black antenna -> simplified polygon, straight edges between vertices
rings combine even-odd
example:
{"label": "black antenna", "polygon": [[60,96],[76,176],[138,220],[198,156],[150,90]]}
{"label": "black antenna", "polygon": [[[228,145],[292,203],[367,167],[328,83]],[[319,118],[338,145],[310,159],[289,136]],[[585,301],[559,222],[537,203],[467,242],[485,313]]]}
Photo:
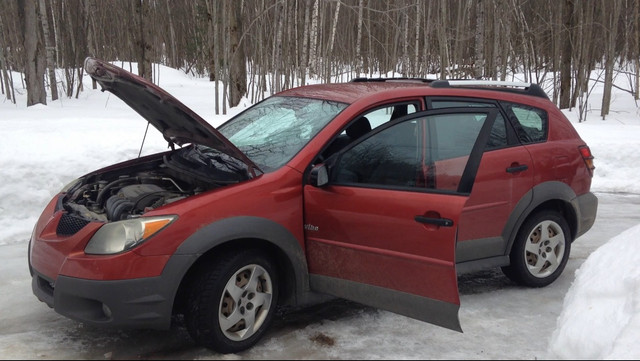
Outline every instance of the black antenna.
{"label": "black antenna", "polygon": [[146,137],[149,126],[150,123],[148,121],[147,124],[144,135],[141,146],[139,151],[138,158],[142,155],[141,154]]}

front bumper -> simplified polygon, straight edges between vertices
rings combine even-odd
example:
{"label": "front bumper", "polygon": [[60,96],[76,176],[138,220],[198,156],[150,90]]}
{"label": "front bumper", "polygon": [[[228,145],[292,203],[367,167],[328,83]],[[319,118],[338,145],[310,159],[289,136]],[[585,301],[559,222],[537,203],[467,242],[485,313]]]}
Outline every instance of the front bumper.
{"label": "front bumper", "polygon": [[170,327],[174,301],[182,277],[194,259],[190,256],[175,256],[170,259],[161,276],[123,280],[94,280],[75,278],[61,275],[54,281],[33,269],[32,288],[34,295],[58,313],[69,318],[92,325],[127,328],[166,329]]}
{"label": "front bumper", "polygon": [[60,197],[54,197],[43,212],[34,229],[30,243],[28,256],[29,266],[32,277],[32,291],[36,297],[62,315],[84,323],[105,326],[162,329],[167,329],[170,325],[174,300],[181,280],[196,256],[188,255],[171,256],[145,255],[134,252],[125,252],[112,255],[98,256],[84,254],[84,248],[91,237],[102,224],[95,222],[85,223],[70,232],[63,226],[65,213],[59,204]]}

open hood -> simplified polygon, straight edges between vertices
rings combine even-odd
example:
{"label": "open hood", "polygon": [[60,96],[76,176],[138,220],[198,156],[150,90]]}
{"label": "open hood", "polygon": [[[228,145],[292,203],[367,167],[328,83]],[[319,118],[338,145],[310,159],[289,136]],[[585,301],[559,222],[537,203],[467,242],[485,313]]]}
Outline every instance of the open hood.
{"label": "open hood", "polygon": [[190,143],[203,145],[215,149],[241,161],[247,165],[249,171],[253,176],[262,173],[259,169],[248,157],[212,126],[202,118],[174,97],[156,85],[145,79],[104,61],[87,56],[84,63],[84,70],[101,85],[102,90],[111,92],[127,104],[161,132],[170,145],[176,144],[180,146]]}

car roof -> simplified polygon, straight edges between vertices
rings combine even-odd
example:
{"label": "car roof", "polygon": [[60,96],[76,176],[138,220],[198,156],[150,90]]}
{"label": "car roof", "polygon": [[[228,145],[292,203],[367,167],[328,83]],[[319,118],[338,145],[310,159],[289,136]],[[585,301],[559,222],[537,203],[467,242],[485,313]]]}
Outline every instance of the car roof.
{"label": "car roof", "polygon": [[340,83],[318,84],[302,86],[286,90],[275,95],[282,96],[294,96],[316,98],[334,101],[351,104],[359,99],[382,92],[390,90],[396,90],[406,88],[425,87],[425,82],[407,81],[388,81],[384,82],[356,82]]}
{"label": "car roof", "polygon": [[328,100],[351,104],[361,99],[376,95],[392,94],[397,95],[402,90],[405,95],[414,95],[419,94],[423,96],[446,95],[450,96],[477,97],[488,99],[518,99],[536,102],[549,99],[545,92],[537,84],[512,82],[463,80],[459,81],[445,80],[431,80],[415,78],[374,78],[370,79],[359,78],[346,83],[340,83],[318,84],[302,86],[283,91],[275,95],[284,96],[296,96]]}

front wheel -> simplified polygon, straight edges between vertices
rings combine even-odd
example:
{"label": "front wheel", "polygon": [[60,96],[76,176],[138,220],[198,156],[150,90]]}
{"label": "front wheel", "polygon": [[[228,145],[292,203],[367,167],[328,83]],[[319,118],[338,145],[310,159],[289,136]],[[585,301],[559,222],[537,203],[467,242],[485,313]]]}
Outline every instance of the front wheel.
{"label": "front wheel", "polygon": [[235,353],[248,349],[257,343],[267,330],[273,318],[278,298],[278,281],[276,269],[269,257],[258,249],[228,253],[218,258],[199,274],[190,292],[185,317],[186,325],[190,335],[198,344],[221,353]]}
{"label": "front wheel", "polygon": [[567,223],[563,216],[557,211],[546,210],[537,213],[528,218],[519,230],[510,254],[510,265],[502,268],[503,273],[513,281],[528,287],[544,287],[555,281],[563,271],[569,258],[571,243],[571,234]]}

